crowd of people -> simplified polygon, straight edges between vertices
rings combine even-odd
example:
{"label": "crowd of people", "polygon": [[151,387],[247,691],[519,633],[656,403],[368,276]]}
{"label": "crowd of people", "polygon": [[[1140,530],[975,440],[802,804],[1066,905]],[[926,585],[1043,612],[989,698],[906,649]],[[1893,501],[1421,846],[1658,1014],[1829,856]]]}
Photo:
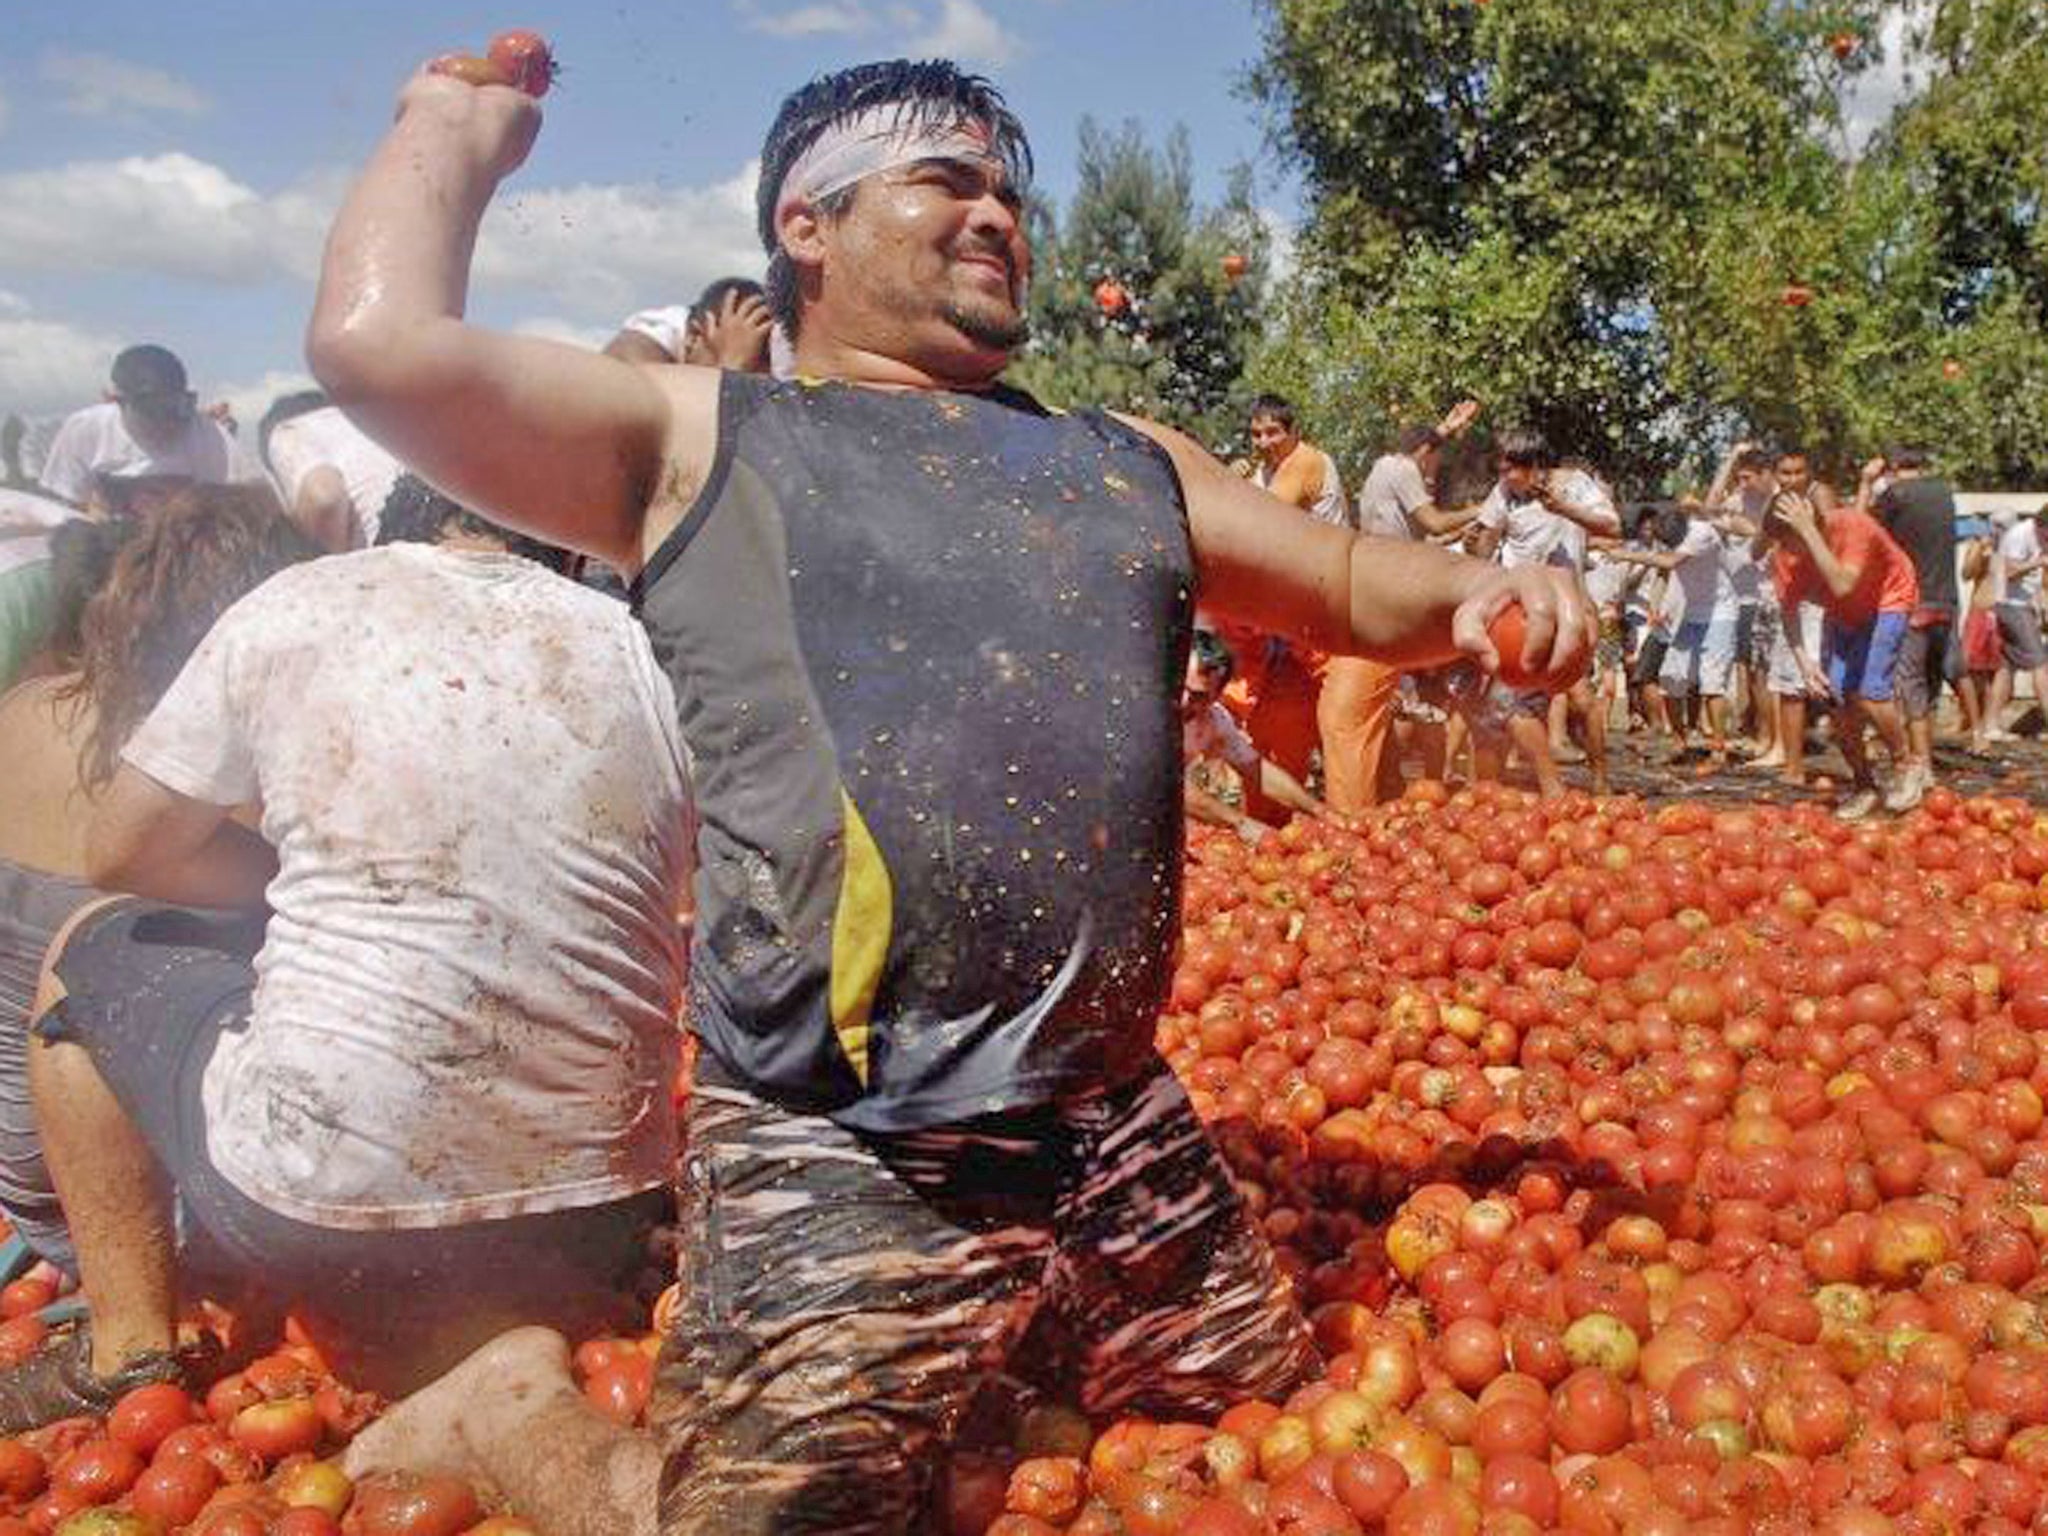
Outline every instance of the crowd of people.
{"label": "crowd of people", "polygon": [[[1216,794],[1217,732],[1190,739],[1190,813],[1255,838],[1294,809],[1261,789],[1256,758],[1320,789],[1324,813],[1351,814],[1402,792],[1405,764],[1422,778],[1497,779],[1519,762],[1546,797],[1566,792],[1560,763],[1583,763],[1593,793],[1610,788],[1609,731],[1636,736],[1648,764],[1748,771],[1801,790],[1825,779],[1808,768],[1809,732],[1824,728],[1846,763],[1850,784],[1837,813],[1851,820],[1913,808],[1937,782],[1936,735],[1979,759],[2015,737],[2007,724],[2048,693],[2041,578],[2048,508],[1995,514],[1973,529],[1959,520],[1955,496],[1923,449],[1897,448],[1860,466],[1854,496],[1841,498],[1801,450],[1736,443],[1707,488],[1677,499],[1623,503],[1590,465],[1561,463],[1537,434],[1507,430],[1495,439],[1492,483],[1462,507],[1440,505],[1443,450],[1479,417],[1478,401],[1462,401],[1436,427],[1415,426],[1372,465],[1355,500],[1345,495],[1335,460],[1303,438],[1291,403],[1269,394],[1252,404],[1243,473],[1311,516],[1383,538],[1436,541],[1506,565],[1546,564],[1582,579],[1602,631],[1591,675],[1565,689],[1513,689],[1483,677],[1467,662],[1415,675],[1360,658],[1327,658],[1223,622],[1215,630],[1237,679],[1228,696],[1248,740],[1237,750],[1240,783]],[[1876,735],[1890,774],[1881,778],[1866,741]]]}
{"label": "crowd of people", "polygon": [[[463,273],[485,205],[534,140],[539,110],[522,92],[421,73],[332,230],[307,342],[319,389],[280,398],[247,435],[206,409],[165,348],[131,346],[0,509],[0,1206],[33,1250],[81,1280],[91,1320],[0,1380],[0,1432],[102,1410],[137,1383],[204,1383],[225,1358],[178,1323],[196,1293],[260,1320],[286,1305],[349,1381],[407,1399],[356,1443],[355,1461],[487,1478],[546,1534],[913,1530],[961,1417],[1011,1372],[1073,1393],[1092,1414],[1209,1412],[1307,1379],[1314,1341],[1152,1035],[1175,951],[1183,814],[1258,832],[1268,818],[1356,813],[1418,772],[1498,775],[1518,756],[1548,794],[1577,759],[1606,787],[1607,728],[1638,706],[1658,730],[1800,773],[1808,704],[1825,700],[1870,810],[1866,720],[1891,754],[1895,807],[1925,790],[1939,686],[1966,677],[1980,735],[2000,718],[1986,628],[2041,685],[2039,519],[2015,526],[1955,584],[1952,516],[1924,461],[1901,453],[1838,503],[1796,455],[1742,451],[1700,503],[1633,509],[1530,432],[1497,432],[1493,486],[1469,507],[1440,494],[1443,455],[1481,415],[1465,400],[1375,461],[1355,502],[1283,399],[1258,401],[1240,474],[1170,428],[1101,410],[1053,411],[1000,382],[1023,333],[1029,141],[993,86],[944,64],[892,63],[825,76],[785,100],[764,144],[758,205],[767,281],[721,280],[691,306],[636,313],[601,352],[492,332],[463,318]],[[651,1434],[600,1418],[572,1386],[565,1339],[616,1327],[680,1268],[682,1302],[664,1344]],[[1510,608],[1524,617],[1522,654],[1502,659],[1490,635]],[[1509,688],[1501,662],[1568,685]]]}

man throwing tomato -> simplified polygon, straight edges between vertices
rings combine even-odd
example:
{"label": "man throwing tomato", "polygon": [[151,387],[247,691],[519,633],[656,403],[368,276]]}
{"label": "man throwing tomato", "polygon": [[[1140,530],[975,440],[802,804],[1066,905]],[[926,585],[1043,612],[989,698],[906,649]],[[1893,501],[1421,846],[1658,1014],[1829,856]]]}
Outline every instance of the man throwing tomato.
{"label": "man throwing tomato", "polygon": [[1496,663],[1486,625],[1512,604],[1527,613],[1526,662],[1550,670],[1584,665],[1593,629],[1576,577],[1538,565],[1501,568],[1271,512],[1272,502],[1177,431],[1100,411],[1051,412],[999,380],[1026,331],[1028,142],[996,89],[945,61],[864,64],[812,82],[785,100],[765,141],[757,204],[771,310],[795,345],[796,379],[644,366],[472,325],[462,317],[470,250],[488,200],[531,149],[540,113],[528,95],[422,74],[335,222],[308,342],[313,372],[367,431],[463,501],[634,573],[637,604],[675,689],[701,815],[691,1019],[701,1047],[683,1178],[683,1307],[661,1362],[653,1445],[583,1413],[557,1339],[510,1335],[394,1417],[357,1461],[453,1459],[490,1477],[552,1532],[652,1530],[674,1533],[896,1533],[920,1528],[952,1425],[1042,1308],[1071,1320],[1090,1412],[1190,1413],[1292,1388],[1313,1366],[1311,1338],[1152,1036],[1175,945],[1182,846],[1180,694],[1194,602],[1309,647],[1427,667],[1466,653]]}

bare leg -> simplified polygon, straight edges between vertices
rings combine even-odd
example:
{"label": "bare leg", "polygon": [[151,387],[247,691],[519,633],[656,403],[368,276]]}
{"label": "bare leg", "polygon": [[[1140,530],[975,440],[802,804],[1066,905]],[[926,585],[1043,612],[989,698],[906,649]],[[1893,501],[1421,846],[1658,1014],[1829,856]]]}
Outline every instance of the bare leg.
{"label": "bare leg", "polygon": [[1983,746],[1985,687],[1980,674],[1966,671],[1957,684],[1957,693],[1969,742],[1973,749],[1981,750]]}
{"label": "bare leg", "polygon": [[[28,1045],[28,1076],[46,1163],[69,1226],[92,1319],[92,1370],[102,1377],[112,1376],[137,1355],[170,1351],[175,1341],[177,1294],[171,1192],[161,1167],[82,1047],[71,1044],[50,1045],[31,1035]],[[46,963],[33,1011],[38,1018],[63,998],[62,985]],[[52,942],[50,957],[59,957],[78,924],[107,903],[101,901],[74,913]]]}
{"label": "bare leg", "polygon": [[2001,667],[1995,675],[1992,683],[1990,703],[1986,713],[1985,728],[1988,736],[1999,737],[2005,734],[2002,727],[2007,707],[2011,701],[2015,686],[2015,673],[2010,667]]}
{"label": "bare leg", "polygon": [[[1844,699],[1837,716],[1837,744],[1849,767],[1853,783],[1860,788],[1873,788],[1875,784],[1868,758],[1864,735],[1867,704],[1852,694]],[[1892,721],[1896,729],[1897,722],[1895,713]]]}
{"label": "bare leg", "polygon": [[1906,722],[1908,757],[1914,764],[1931,769],[1932,757],[1932,715],[1928,714],[1910,718]]}
{"label": "bare leg", "polygon": [[1783,756],[1782,777],[1786,782],[1803,786],[1806,782],[1805,754],[1806,702],[1802,696],[1789,696],[1777,700],[1779,720],[1779,740]]}
{"label": "bare leg", "polygon": [[1859,699],[1857,703],[1861,712],[1867,716],[1886,748],[1895,768],[1904,766],[1909,759],[1909,744],[1897,702],[1890,700],[1882,701]]}
{"label": "bare leg", "polygon": [[1725,756],[1728,748],[1727,700],[1720,696],[1703,696],[1701,703],[1701,710],[1710,749],[1716,756]]}
{"label": "bare leg", "polygon": [[1528,761],[1536,778],[1539,794],[1546,799],[1558,798],[1565,793],[1565,787],[1552,757],[1546,718],[1542,716],[1516,715],[1509,723],[1509,735]]}
{"label": "bare leg", "polygon": [[1413,729],[1413,740],[1420,759],[1422,775],[1425,779],[1443,780],[1447,767],[1450,724],[1431,722],[1417,722]]}
{"label": "bare leg", "polygon": [[1587,759],[1592,778],[1592,791],[1596,794],[1608,793],[1607,722],[1608,699],[1604,691],[1596,696],[1589,684],[1581,683],[1572,690],[1569,696],[1572,707],[1578,709],[1582,715]]}
{"label": "bare leg", "polygon": [[403,1401],[353,1441],[344,1464],[351,1478],[392,1470],[454,1474],[489,1484],[544,1536],[654,1536],[661,1454],[653,1438],[606,1420],[588,1405],[572,1381],[567,1342],[548,1329],[519,1328],[498,1337],[433,1384]]}

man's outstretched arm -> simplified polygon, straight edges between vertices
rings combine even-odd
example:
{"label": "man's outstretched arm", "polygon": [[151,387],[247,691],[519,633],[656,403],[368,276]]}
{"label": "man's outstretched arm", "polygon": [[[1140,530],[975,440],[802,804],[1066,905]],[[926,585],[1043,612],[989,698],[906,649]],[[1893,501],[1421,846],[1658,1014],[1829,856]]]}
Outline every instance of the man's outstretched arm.
{"label": "man's outstretched arm", "polygon": [[716,374],[676,368],[658,382],[651,371],[575,347],[488,331],[463,320],[470,263],[483,214],[499,182],[522,162],[540,125],[534,100],[509,86],[474,86],[422,72],[402,92],[398,118],[349,195],[330,234],[306,348],[314,376],[364,430],[455,498],[546,540],[584,550],[630,571],[641,563],[643,513],[659,492],[695,491],[662,482],[688,479],[709,452],[715,430]]}
{"label": "man's outstretched arm", "polygon": [[1544,566],[1503,568],[1411,541],[1370,538],[1306,519],[1273,519],[1270,496],[1236,477],[1190,438],[1155,423],[1129,418],[1129,424],[1161,443],[1173,460],[1185,493],[1203,604],[1255,627],[1332,653],[1369,655],[1398,666],[1427,667],[1467,654],[1492,667],[1499,659],[1485,633],[1491,620],[1511,604],[1523,607],[1527,623],[1523,662],[1530,670],[1553,676],[1584,669],[1598,632],[1594,613],[1575,574]]}

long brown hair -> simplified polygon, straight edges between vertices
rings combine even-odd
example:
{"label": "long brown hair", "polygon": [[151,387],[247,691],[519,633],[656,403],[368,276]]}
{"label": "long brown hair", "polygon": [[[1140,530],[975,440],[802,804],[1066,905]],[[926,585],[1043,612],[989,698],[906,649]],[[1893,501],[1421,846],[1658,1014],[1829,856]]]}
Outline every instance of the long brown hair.
{"label": "long brown hair", "polygon": [[123,745],[169,687],[223,611],[272,574],[320,553],[283,514],[268,487],[255,485],[191,485],[168,498],[121,547],[104,584],[87,605],[81,624],[80,673],[64,696],[92,706],[93,718],[81,751],[81,779],[87,790],[99,791],[113,778]]}

